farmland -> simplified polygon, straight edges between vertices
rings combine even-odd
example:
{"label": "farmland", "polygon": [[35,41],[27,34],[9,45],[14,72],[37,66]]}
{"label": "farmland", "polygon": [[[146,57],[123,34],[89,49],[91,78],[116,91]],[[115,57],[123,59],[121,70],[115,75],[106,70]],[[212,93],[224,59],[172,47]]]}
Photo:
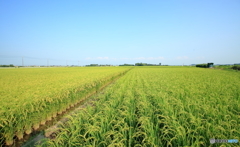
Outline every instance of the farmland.
{"label": "farmland", "polygon": [[[1,106],[0,110],[1,114],[0,123],[2,140],[10,144],[15,135],[20,139],[24,133],[30,133],[32,129],[36,129],[47,120],[62,112],[82,99],[87,95],[113,79],[120,77],[117,81],[105,90],[104,93],[98,95],[97,100],[74,115],[70,119],[62,128],[55,139],[48,139],[40,146],[101,146],[161,146],[216,146],[209,143],[209,138],[224,139],[239,139],[240,133],[240,76],[239,72],[224,71],[209,69],[203,69],[188,67],[135,67],[132,69],[125,67],[90,67],[88,68],[56,68],[34,69],[1,69],[0,77],[1,79]],[[230,145],[239,146],[239,143]]]}
{"label": "farmland", "polygon": [[[217,146],[217,144],[210,144],[209,138],[226,139],[239,139],[240,133],[240,101],[240,81],[240,76],[238,72],[220,71],[210,69],[155,67],[139,67],[131,70],[124,76],[118,80],[115,84],[106,90],[104,94],[100,95],[94,105],[85,108],[76,115],[71,117],[71,121],[64,125],[56,139],[47,141],[40,146],[136,146],[164,146]],[[230,146],[239,146],[239,144],[226,144]]]}
{"label": "farmland", "polygon": [[19,139],[22,139],[24,134],[30,134],[34,130],[38,129],[40,125],[44,125],[47,120],[50,120],[68,109],[73,106],[90,93],[98,90],[100,87],[126,72],[129,68],[120,67],[122,68],[115,67],[111,68],[102,67],[100,68],[49,68],[7,69],[0,69],[0,91],[1,95],[0,99],[1,103],[0,112],[0,144],[6,143],[8,145],[12,144],[15,136]]}

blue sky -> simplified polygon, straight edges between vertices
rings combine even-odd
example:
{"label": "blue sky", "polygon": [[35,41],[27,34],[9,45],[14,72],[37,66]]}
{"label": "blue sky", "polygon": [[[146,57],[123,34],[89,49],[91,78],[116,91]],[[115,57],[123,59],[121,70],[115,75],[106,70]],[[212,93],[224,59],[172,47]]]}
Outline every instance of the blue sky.
{"label": "blue sky", "polygon": [[240,63],[240,0],[234,0],[163,0],[116,0],[112,1],[108,0],[93,1],[87,0],[66,1],[60,0],[53,0],[49,1],[43,0],[0,0],[0,64],[10,64],[21,65],[23,56],[25,65],[47,65],[47,58],[50,65],[78,65],[78,60],[81,66],[92,63],[103,64],[117,64],[143,62],[146,63],[175,65],[190,64],[213,62],[217,64],[225,64]]}

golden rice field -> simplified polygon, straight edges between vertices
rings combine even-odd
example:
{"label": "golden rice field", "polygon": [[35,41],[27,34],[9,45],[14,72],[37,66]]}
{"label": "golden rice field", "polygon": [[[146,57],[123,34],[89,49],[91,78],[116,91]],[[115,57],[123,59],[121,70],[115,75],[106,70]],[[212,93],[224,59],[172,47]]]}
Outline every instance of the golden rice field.
{"label": "golden rice field", "polygon": [[106,89],[104,94],[99,95],[93,106],[86,107],[76,115],[72,116],[70,121],[64,125],[60,132],[55,139],[46,141],[40,146],[52,146],[56,147],[75,146],[88,146],[105,147],[109,146],[136,147],[167,147],[186,146],[200,147],[213,146],[239,146],[239,143],[231,144],[221,143],[223,144],[210,144],[209,139],[213,138],[218,139],[240,139],[240,76],[239,72],[222,71],[210,69],[165,67],[135,67],[118,80],[114,85]]}
{"label": "golden rice field", "polygon": [[0,145],[4,144],[11,145],[15,136],[19,139],[23,138],[24,133],[29,134],[34,130],[38,129],[40,125],[44,125],[47,120],[50,120],[63,112],[70,107],[73,106],[90,93],[99,89],[100,87],[126,72],[129,68],[123,67],[102,67],[98,68],[92,67],[87,68],[81,67],[83,68],[30,68],[8,69],[0,69],[0,99],[1,103],[0,112]]}
{"label": "golden rice field", "polygon": [[131,70],[127,67],[84,67],[80,68],[47,68],[25,69],[0,69],[0,91],[1,95],[0,122],[1,144],[11,144],[16,135],[20,140],[24,133],[28,134],[33,130],[38,128],[40,124],[44,124],[48,120],[56,116],[57,113],[61,113],[84,98],[90,93],[97,90],[102,86],[112,81],[117,77],[121,77],[115,82],[104,90],[104,93],[98,95],[93,104],[86,107],[73,116],[71,116],[69,121],[63,125],[60,131],[55,139],[47,139],[40,146],[44,147],[52,146],[56,147],[87,146],[105,147],[109,146],[138,147],[160,147],[191,146],[195,147],[216,146],[240,146],[240,143],[230,144],[210,144],[209,139],[213,138],[220,139],[236,139],[240,140],[240,76],[239,72],[188,67],[135,67]]}

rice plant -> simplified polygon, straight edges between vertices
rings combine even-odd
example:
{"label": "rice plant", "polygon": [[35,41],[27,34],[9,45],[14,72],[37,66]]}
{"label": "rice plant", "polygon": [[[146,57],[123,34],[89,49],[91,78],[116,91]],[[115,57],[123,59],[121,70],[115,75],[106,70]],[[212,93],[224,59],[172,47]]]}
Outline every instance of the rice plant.
{"label": "rice plant", "polygon": [[0,74],[0,91],[1,95],[0,100],[1,100],[0,115],[0,146],[4,144],[9,145],[13,144],[13,139],[16,135],[18,139],[22,139],[24,134],[30,134],[33,130],[37,130],[41,124],[44,125],[47,120],[50,120],[77,103],[88,95],[96,91],[106,84],[127,72],[131,68],[121,67],[85,68],[46,68],[12,69],[1,69]]}
{"label": "rice plant", "polygon": [[[40,146],[96,146],[100,147],[111,146],[140,146],[170,147],[179,146],[194,146],[198,147],[213,146],[219,146],[219,144],[210,144],[209,138],[224,139],[240,139],[240,118],[240,76],[238,72],[220,71],[209,69],[188,68],[160,67],[137,67],[130,71],[102,94],[98,98],[93,105],[87,107],[71,118],[62,128],[56,139],[52,140],[48,140]],[[221,144],[228,146],[239,146],[240,144]]]}

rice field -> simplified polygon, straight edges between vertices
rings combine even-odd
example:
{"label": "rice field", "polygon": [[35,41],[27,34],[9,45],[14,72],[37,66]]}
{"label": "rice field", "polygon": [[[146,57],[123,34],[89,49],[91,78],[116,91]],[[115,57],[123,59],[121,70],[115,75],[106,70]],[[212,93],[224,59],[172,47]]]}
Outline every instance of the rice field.
{"label": "rice field", "polygon": [[30,134],[33,130],[37,130],[40,125],[44,125],[46,121],[53,119],[57,114],[61,114],[69,108],[77,104],[81,100],[91,93],[101,89],[99,88],[116,78],[124,74],[130,68],[122,67],[102,67],[98,68],[94,67],[85,68],[83,67],[79,68],[29,68],[7,69],[0,69],[0,99],[1,103],[0,112],[0,146],[4,145],[11,145],[15,137],[22,139],[24,134]]}
{"label": "rice field", "polygon": [[239,146],[239,143],[228,144],[224,143],[220,144],[210,144],[209,139],[213,138],[218,139],[240,139],[240,76],[239,72],[222,71],[209,69],[171,67],[135,67],[118,80],[112,86],[107,88],[103,94],[98,95],[97,101],[92,105],[82,109],[83,110],[71,117],[69,121],[63,126],[60,132],[55,139],[45,141],[41,146],[93,146],[100,147],[113,146],[140,147],[144,146],[155,147],[160,147],[191,146],[197,147],[214,146]]}

